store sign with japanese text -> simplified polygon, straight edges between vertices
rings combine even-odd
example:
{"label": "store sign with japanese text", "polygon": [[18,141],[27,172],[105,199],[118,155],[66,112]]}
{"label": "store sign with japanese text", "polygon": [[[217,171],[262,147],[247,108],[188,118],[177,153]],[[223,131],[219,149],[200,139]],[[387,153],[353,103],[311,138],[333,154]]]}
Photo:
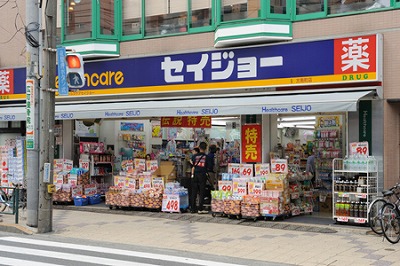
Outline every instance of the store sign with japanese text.
{"label": "store sign with japanese text", "polygon": [[[86,85],[78,91],[70,92],[69,97],[147,93],[215,90],[219,91],[245,88],[260,87],[302,86],[306,85],[359,83],[375,81],[382,82],[382,63],[383,37],[379,34],[343,38],[279,44],[208,51],[134,58],[129,58],[85,63],[85,71]],[[25,67],[0,71],[0,100],[19,100],[24,99],[25,89],[24,82],[26,74]],[[56,88],[58,88],[58,78],[56,78]]]}
{"label": "store sign with japanese text", "polygon": [[242,135],[241,142],[241,146],[243,158],[243,161],[248,163],[253,161],[254,163],[262,161],[262,157],[261,148],[262,143],[261,141],[262,137],[261,124],[246,124],[241,126],[241,137]]}
{"label": "store sign with japanese text", "polygon": [[161,120],[161,127],[175,127],[196,128],[211,128],[211,116],[189,116],[185,117],[162,117]]}

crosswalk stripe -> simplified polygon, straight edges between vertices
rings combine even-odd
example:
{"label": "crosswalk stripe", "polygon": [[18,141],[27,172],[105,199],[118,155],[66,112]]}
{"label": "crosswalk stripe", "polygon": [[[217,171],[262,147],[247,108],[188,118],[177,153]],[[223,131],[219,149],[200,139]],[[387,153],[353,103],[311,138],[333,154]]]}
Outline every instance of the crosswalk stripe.
{"label": "crosswalk stripe", "polygon": [[13,237],[4,237],[0,239],[14,242],[27,244],[66,248],[83,250],[88,251],[118,255],[136,257],[166,261],[168,261],[186,264],[191,264],[207,266],[237,266],[240,264],[235,264],[219,262],[204,260],[188,258],[170,255],[156,254],[152,253],[140,252],[125,250],[110,248],[84,245],[65,243],[60,242],[39,240],[33,239]]}
{"label": "crosswalk stripe", "polygon": [[17,266],[25,265],[34,266],[61,266],[63,265],[55,264],[40,262],[30,261],[18,259],[2,257],[0,256],[0,262],[2,265]]}
{"label": "crosswalk stripe", "polygon": [[[144,263],[139,263],[120,260],[111,259],[84,255],[67,253],[50,251],[34,249],[29,248],[15,247],[3,245],[0,245],[0,251],[14,253],[19,255],[24,254],[30,255],[47,257],[66,260],[72,261],[76,261],[92,263],[94,262],[100,264],[115,266],[142,266]],[[154,265],[152,264],[145,264],[148,265]]]}

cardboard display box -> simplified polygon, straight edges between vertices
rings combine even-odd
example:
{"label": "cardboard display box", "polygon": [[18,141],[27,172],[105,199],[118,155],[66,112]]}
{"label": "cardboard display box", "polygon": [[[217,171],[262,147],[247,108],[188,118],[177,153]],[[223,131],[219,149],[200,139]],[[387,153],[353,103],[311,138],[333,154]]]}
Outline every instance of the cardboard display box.
{"label": "cardboard display box", "polygon": [[152,174],[155,176],[161,176],[165,177],[166,184],[168,182],[174,181],[176,178],[176,171],[175,167],[174,162],[166,161],[161,161],[160,164],[159,168]]}

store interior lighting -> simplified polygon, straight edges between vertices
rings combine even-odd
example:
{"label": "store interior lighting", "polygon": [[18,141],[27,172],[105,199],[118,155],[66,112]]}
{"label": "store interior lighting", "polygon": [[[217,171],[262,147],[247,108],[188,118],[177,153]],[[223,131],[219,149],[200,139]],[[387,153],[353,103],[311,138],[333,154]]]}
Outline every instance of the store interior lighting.
{"label": "store interior lighting", "polygon": [[282,129],[283,128],[290,128],[309,129],[314,129],[315,121],[316,117],[314,116],[279,116],[277,120],[278,124],[278,128]]}
{"label": "store interior lighting", "polygon": [[239,123],[240,119],[238,116],[229,116],[225,117],[212,117],[212,125],[215,126],[226,126],[227,122],[235,122]]}
{"label": "store interior lighting", "polygon": [[[302,129],[314,129],[315,121],[316,117],[314,116],[278,116],[277,120],[278,124],[278,128],[282,129],[283,128],[290,128],[290,127]],[[238,116],[228,116],[226,117],[213,117],[212,120],[212,125],[215,126],[226,126],[227,122],[235,122],[239,123],[240,119]]]}

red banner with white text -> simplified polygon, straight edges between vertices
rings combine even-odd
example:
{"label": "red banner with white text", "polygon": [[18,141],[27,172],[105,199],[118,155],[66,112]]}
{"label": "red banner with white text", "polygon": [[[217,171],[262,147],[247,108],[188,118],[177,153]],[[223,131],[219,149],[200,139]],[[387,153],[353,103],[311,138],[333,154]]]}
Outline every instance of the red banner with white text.
{"label": "red banner with white text", "polygon": [[246,124],[242,125],[241,134],[241,146],[243,162],[249,163],[252,162],[256,163],[262,161],[262,152],[261,154],[262,146],[262,133],[260,124]]}

